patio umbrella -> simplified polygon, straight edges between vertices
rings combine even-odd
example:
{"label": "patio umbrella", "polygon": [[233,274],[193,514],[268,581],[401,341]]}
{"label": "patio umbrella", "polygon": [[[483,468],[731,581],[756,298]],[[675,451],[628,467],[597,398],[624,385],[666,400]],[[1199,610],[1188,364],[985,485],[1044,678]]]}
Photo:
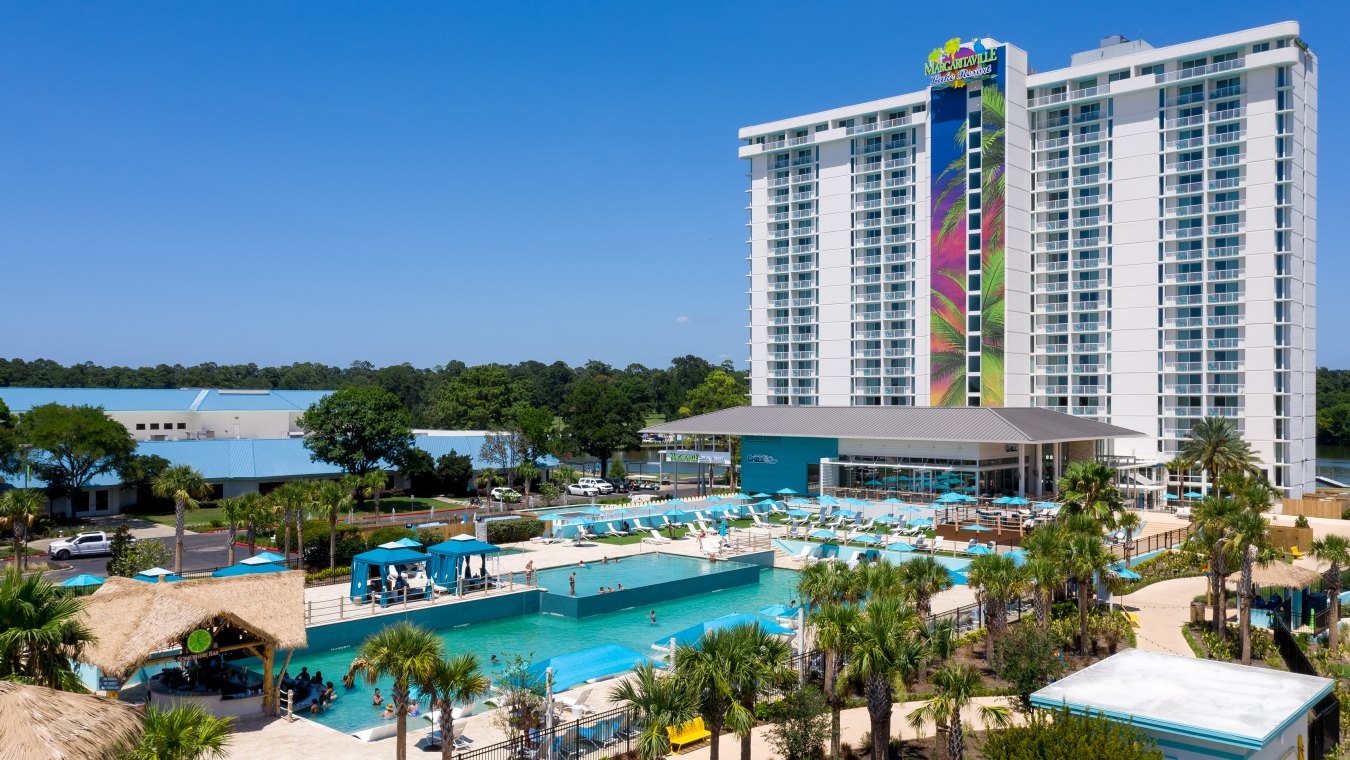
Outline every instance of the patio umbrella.
{"label": "patio umbrella", "polygon": [[968,530],[974,532],[984,532],[991,531],[992,529],[977,523],[975,523],[967,526],[963,526],[962,530]]}
{"label": "patio umbrella", "polygon": [[888,476],[882,479],[884,483],[896,483],[900,482],[902,476]]}
{"label": "patio umbrella", "polygon": [[286,558],[279,553],[267,551],[263,551],[254,556],[243,561],[255,560],[261,562],[284,562]]}
{"label": "patio umbrella", "polygon": [[914,547],[908,543],[900,542],[894,542],[889,544],[887,548],[894,551],[905,552],[910,552],[914,551]]}
{"label": "patio umbrella", "polygon": [[739,500],[748,500],[752,498],[752,497],[742,492],[739,492],[727,498]]}
{"label": "patio umbrella", "polygon": [[1007,504],[1015,506],[1025,506],[1030,504],[1032,502],[1022,497],[1014,496],[1008,498]]}
{"label": "patio umbrella", "polygon": [[874,534],[870,533],[864,533],[851,539],[851,541],[858,543],[872,545],[876,545],[881,543],[881,538]]}
{"label": "patio umbrella", "polygon": [[186,579],[163,568],[155,567],[140,572],[133,576],[133,579],[146,582],[159,582],[162,578],[164,582],[178,582]]}
{"label": "patio umbrella", "polygon": [[884,484],[880,481],[875,479],[865,481],[865,485],[872,486],[880,486]]}
{"label": "patio umbrella", "polygon": [[822,505],[833,505],[839,502],[835,497],[827,495],[823,495],[817,498],[817,502]]}
{"label": "patio umbrella", "polygon": [[767,506],[771,507],[778,506],[778,502],[770,498],[766,498],[754,504],[757,506]]}
{"label": "patio umbrella", "polygon": [[1172,493],[1165,493],[1163,497],[1166,500],[1176,500],[1180,498],[1176,495]]}
{"label": "patio umbrella", "polygon": [[670,500],[665,503],[668,505],[682,505],[686,503],[685,501],[681,499],[676,498]]}
{"label": "patio umbrella", "polygon": [[797,508],[789,511],[785,514],[789,517],[802,518],[811,516],[813,513],[804,509]]}
{"label": "patio umbrella", "polygon": [[1026,564],[1027,560],[1027,555],[1024,549],[1018,548],[1007,552],[1006,556],[1012,559],[1016,567],[1020,567]]}
{"label": "patio umbrella", "polygon": [[424,545],[411,538],[406,537],[379,545],[379,548],[389,549],[410,548],[419,548]]}
{"label": "patio umbrella", "polygon": [[776,494],[785,495],[795,495],[798,493],[792,489],[788,488],[782,488],[775,492]]}
{"label": "patio umbrella", "polygon": [[946,492],[937,497],[936,501],[947,503],[957,502],[964,500],[963,495],[953,492]]}
{"label": "patio umbrella", "polygon": [[926,527],[931,528],[933,525],[933,520],[929,518],[919,518],[908,521],[908,525],[912,527]]}
{"label": "patio umbrella", "polygon": [[1006,496],[1000,496],[992,501],[993,504],[998,504],[1002,505],[1010,503],[1010,497]]}
{"label": "patio umbrella", "polygon": [[1203,498],[1203,494],[1193,491],[1189,491],[1183,495],[1187,498]]}
{"label": "patio umbrella", "polygon": [[992,549],[986,545],[982,544],[975,544],[965,551],[967,554],[976,555],[989,555],[994,553]]}
{"label": "patio umbrella", "polygon": [[103,585],[105,579],[99,576],[85,573],[72,577],[61,583],[61,587],[72,588],[80,588]]}
{"label": "patio umbrella", "polygon": [[844,509],[836,510],[836,514],[843,517],[856,517],[858,513],[852,510]]}
{"label": "patio umbrella", "polygon": [[919,515],[926,514],[927,510],[911,505],[905,505],[896,510],[899,514]]}
{"label": "patio umbrella", "polygon": [[899,518],[892,515],[883,515],[876,518],[875,522],[884,524],[889,523],[895,523],[899,522]]}
{"label": "patio umbrella", "polygon": [[888,497],[881,502],[887,504],[900,505],[904,505],[907,503],[902,500],[898,498],[894,497]]}
{"label": "patio umbrella", "polygon": [[770,498],[770,494],[760,492],[758,493],[752,494],[750,498]]}
{"label": "patio umbrella", "polygon": [[1057,509],[1059,505],[1053,502],[1049,502],[1041,501],[1033,504],[1033,506],[1039,509],[1044,509],[1048,510],[1053,509]]}
{"label": "patio umbrella", "polygon": [[837,534],[834,531],[826,529],[818,529],[813,531],[808,535],[812,538],[815,538],[823,540],[834,540],[838,538]]}

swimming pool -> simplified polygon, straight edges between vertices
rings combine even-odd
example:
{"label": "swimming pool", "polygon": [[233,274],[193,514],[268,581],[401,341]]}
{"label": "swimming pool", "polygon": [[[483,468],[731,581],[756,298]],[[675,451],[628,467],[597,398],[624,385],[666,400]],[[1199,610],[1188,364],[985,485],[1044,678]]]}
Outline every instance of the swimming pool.
{"label": "swimming pool", "polygon": [[745,566],[733,561],[712,562],[704,559],[668,554],[654,553],[607,561],[593,561],[582,564],[557,567],[538,572],[538,585],[552,592],[565,595],[569,593],[569,579],[575,574],[576,596],[598,595],[601,587],[617,588],[621,584],[628,589],[688,579],[693,577],[728,573]]}
{"label": "swimming pool", "polygon": [[971,563],[970,559],[938,554],[933,556],[925,552],[908,552],[880,549],[779,539],[775,539],[773,543],[792,556],[797,556],[804,547],[836,546],[838,561],[848,562],[856,555],[873,551],[892,564],[897,564],[920,557],[932,556],[952,574],[953,581],[958,585],[965,585],[964,572]]}
{"label": "swimming pool", "polygon": [[[797,571],[766,568],[760,569],[757,583],[580,618],[548,614],[528,614],[459,626],[437,632],[451,654],[467,652],[477,653],[489,678],[501,672],[487,662],[494,653],[500,661],[517,654],[532,662],[610,642],[644,653],[652,652],[651,645],[686,627],[732,612],[752,612],[771,604],[786,604],[797,597]],[[354,689],[344,689],[340,682],[355,655],[361,641],[353,640],[350,646],[329,651],[297,653],[290,662],[289,672],[296,675],[303,666],[335,683],[339,697],[332,707],[313,718],[316,722],[347,734],[382,723],[378,709],[371,705],[372,687],[359,679]],[[393,681],[382,678],[374,684],[387,696]],[[650,610],[656,611],[658,624],[653,626],[648,618]],[[425,722],[421,717],[410,720],[410,725],[421,727]],[[629,558],[616,567],[627,567],[633,560]],[[400,616],[390,615],[390,624]]]}

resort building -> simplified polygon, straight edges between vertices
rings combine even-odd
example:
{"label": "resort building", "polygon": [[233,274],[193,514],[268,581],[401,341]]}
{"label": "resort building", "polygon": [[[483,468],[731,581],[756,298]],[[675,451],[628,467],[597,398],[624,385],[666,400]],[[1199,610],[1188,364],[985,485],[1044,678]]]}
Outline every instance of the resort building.
{"label": "resort building", "polygon": [[1026,51],[996,39],[952,40],[913,55],[914,80],[927,79],[923,90],[744,128],[739,156],[749,162],[750,357],[752,403],[758,406],[937,406],[1040,407],[1144,432],[1100,453],[1153,461],[1171,459],[1194,423],[1212,414],[1233,418],[1278,489],[1291,496],[1314,490],[1317,59],[1300,38],[1298,23],[1287,22],[1159,48],[1113,35],[1055,70],[1033,70]]}
{"label": "resort building", "polygon": [[1050,710],[1067,709],[1074,713],[1099,715],[1131,725],[1151,738],[1167,760],[1203,760],[1239,758],[1250,760],[1285,760],[1291,758],[1322,759],[1338,739],[1337,711],[1332,679],[1129,648],[1034,692],[1032,705]]}
{"label": "resort building", "polygon": [[[1093,459],[1097,451],[1112,440],[1137,438],[1143,434],[1095,420],[1039,408],[945,407],[888,406],[884,407],[741,406],[653,426],[643,432],[696,436],[739,437],[741,444],[741,490],[772,493],[786,487],[796,493],[867,496],[888,492],[900,494],[935,493],[956,489],[983,495],[1049,496],[1056,493],[1058,479],[1069,462]],[[1123,482],[1125,495],[1142,506],[1152,506],[1162,493],[1147,480]]]}

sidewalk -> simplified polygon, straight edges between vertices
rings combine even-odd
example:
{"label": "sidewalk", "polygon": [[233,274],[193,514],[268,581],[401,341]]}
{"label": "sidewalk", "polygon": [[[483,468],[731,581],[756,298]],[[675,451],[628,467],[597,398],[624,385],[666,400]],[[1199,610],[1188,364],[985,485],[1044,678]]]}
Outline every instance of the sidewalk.
{"label": "sidewalk", "polygon": [[1140,620],[1140,627],[1135,631],[1138,649],[1190,657],[1194,654],[1181,632],[1182,625],[1189,621],[1191,601],[1198,595],[1205,593],[1208,578],[1202,576],[1161,581],[1120,599],[1124,607],[1137,612]]}

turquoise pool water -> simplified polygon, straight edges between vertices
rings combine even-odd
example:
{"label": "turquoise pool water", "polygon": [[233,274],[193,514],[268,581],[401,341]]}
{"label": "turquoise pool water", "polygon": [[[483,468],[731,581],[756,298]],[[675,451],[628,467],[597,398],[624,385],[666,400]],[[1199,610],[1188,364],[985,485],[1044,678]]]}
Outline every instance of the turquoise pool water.
{"label": "turquoise pool water", "polygon": [[[737,612],[752,612],[773,604],[786,604],[797,597],[797,571],[778,569],[762,569],[759,583],[579,619],[545,614],[532,614],[460,626],[438,632],[450,653],[472,652],[478,654],[489,677],[501,671],[488,662],[494,653],[500,661],[517,654],[532,662],[610,642],[647,654],[655,641],[664,641],[679,630],[722,615]],[[340,696],[331,708],[313,718],[318,722],[347,734],[382,723],[378,709],[370,705],[373,688],[360,679],[354,689],[346,690],[339,681],[354,659],[359,640],[349,647],[332,651],[299,653],[290,661],[289,672],[296,675],[305,666],[310,672],[321,671],[325,680],[333,681]],[[393,681],[380,679],[375,685],[387,696]],[[649,623],[649,610],[657,612],[658,625]],[[419,716],[409,721],[420,728],[427,722]],[[626,568],[632,560],[626,560],[616,567]]]}
{"label": "turquoise pool water", "polygon": [[[923,556],[934,556],[937,561],[951,572],[962,572],[971,564],[971,560],[947,555],[930,555],[926,552],[908,552],[839,545],[837,554],[839,561],[847,562],[856,554],[871,552],[879,553],[883,559],[895,564]],[[817,547],[827,545],[813,542],[777,539],[773,541],[792,556],[798,555],[803,548],[808,546]],[[965,585],[961,576],[954,576],[954,580],[960,585]]]}
{"label": "turquoise pool water", "polygon": [[565,595],[569,593],[569,579],[574,573],[576,577],[576,597],[597,595],[601,586],[616,587],[621,584],[627,589],[729,571],[744,566],[739,562],[712,562],[689,557],[661,554],[648,554],[620,560],[616,558],[607,562],[593,561],[580,565],[566,566],[538,571],[539,585],[552,593]]}

